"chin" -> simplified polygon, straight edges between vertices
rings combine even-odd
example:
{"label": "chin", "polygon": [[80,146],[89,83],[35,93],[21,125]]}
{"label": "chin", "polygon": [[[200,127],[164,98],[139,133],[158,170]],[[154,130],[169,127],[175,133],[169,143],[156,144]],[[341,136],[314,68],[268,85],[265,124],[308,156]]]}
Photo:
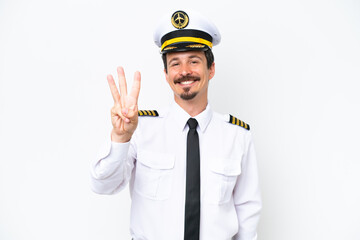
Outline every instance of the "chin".
{"label": "chin", "polygon": [[194,99],[197,94],[197,92],[192,92],[194,93],[188,92],[180,94],[181,99],[186,100],[190,100]]}

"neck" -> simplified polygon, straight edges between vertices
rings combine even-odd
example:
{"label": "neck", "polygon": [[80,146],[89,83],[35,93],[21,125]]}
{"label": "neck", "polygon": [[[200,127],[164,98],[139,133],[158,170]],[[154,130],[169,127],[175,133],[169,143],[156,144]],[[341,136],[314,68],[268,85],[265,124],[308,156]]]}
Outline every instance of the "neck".
{"label": "neck", "polygon": [[208,102],[206,98],[205,101],[196,101],[195,99],[189,100],[184,100],[175,96],[175,102],[183,109],[192,117],[196,116],[205,110]]}

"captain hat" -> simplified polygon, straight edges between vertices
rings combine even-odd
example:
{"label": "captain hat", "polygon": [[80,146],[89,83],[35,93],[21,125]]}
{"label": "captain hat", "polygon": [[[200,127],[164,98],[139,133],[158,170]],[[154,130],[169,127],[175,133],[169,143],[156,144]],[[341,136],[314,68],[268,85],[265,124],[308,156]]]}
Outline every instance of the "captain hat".
{"label": "captain hat", "polygon": [[207,18],[194,10],[179,10],[165,15],[160,21],[154,33],[154,42],[159,47],[162,54],[170,52],[185,51],[197,50],[203,51],[211,48],[220,43],[221,36],[215,25]]}

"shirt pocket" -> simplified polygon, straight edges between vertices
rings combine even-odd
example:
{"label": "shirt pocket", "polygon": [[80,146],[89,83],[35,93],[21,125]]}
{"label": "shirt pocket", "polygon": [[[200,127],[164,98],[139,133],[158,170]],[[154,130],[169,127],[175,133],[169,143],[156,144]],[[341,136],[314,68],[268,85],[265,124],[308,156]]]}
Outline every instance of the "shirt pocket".
{"label": "shirt pocket", "polygon": [[136,168],[134,184],[134,190],[139,194],[144,197],[155,200],[164,200],[168,199],[171,193],[172,188],[173,174],[173,170],[175,162],[175,155],[154,152],[146,151],[139,152],[136,164]]}
{"label": "shirt pocket", "polygon": [[223,204],[229,202],[231,198],[237,179],[241,173],[241,159],[221,159],[217,158],[212,160],[209,169],[207,192],[204,200],[214,204]]}

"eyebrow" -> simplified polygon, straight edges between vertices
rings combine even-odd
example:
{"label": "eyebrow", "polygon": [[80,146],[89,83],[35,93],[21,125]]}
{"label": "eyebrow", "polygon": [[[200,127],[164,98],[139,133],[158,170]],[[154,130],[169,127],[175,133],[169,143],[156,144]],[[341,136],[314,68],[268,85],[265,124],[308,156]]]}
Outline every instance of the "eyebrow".
{"label": "eyebrow", "polygon": [[201,57],[200,57],[196,55],[192,55],[188,57],[191,58],[197,58],[201,60]]}
{"label": "eyebrow", "polygon": [[[200,57],[196,55],[191,55],[187,58],[191,59],[196,58],[200,60],[202,60],[201,57]],[[169,60],[168,64],[172,64],[170,63],[174,61],[179,61],[179,58],[177,57],[172,58],[171,60]]]}

